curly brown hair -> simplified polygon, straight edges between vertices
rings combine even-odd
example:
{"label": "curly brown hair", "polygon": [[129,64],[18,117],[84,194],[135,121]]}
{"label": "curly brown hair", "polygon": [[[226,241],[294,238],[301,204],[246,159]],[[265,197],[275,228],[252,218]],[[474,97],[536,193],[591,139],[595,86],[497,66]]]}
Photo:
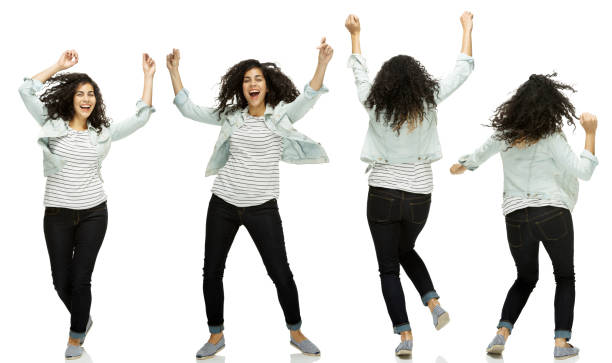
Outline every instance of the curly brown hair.
{"label": "curly brown hair", "polygon": [[496,139],[504,141],[511,146],[518,142],[524,142],[528,144],[534,143],[543,138],[561,130],[565,121],[568,125],[575,126],[574,119],[578,119],[575,113],[575,108],[569,99],[562,91],[567,90],[573,93],[577,91],[572,86],[553,80],[557,73],[547,74],[548,75],[533,74],[519,87],[511,98],[499,106],[490,120],[490,126],[496,130]]}
{"label": "curly brown hair", "polygon": [[399,133],[400,128],[406,123],[411,131],[423,120],[427,108],[432,109],[436,107],[436,96],[439,90],[438,82],[428,73],[422,64],[412,57],[405,55],[399,55],[391,58],[384,63],[374,80],[368,97],[365,103],[366,107],[375,109],[376,120],[380,122],[380,118],[384,113],[384,123]]}
{"label": "curly brown hair", "polygon": [[73,99],[77,89],[80,85],[88,83],[92,85],[96,101],[95,107],[87,120],[96,130],[99,134],[102,130],[102,126],[106,127],[110,127],[110,120],[105,113],[105,107],[99,87],[86,73],[63,73],[54,76],[47,81],[47,88],[40,97],[47,110],[48,119],[54,119],[61,118],[69,122],[73,118],[75,113]]}
{"label": "curly brown hair", "polygon": [[296,99],[300,93],[292,82],[281,70],[276,64],[268,62],[262,63],[254,59],[249,59],[240,62],[231,67],[221,79],[219,94],[217,98],[218,104],[216,110],[220,115],[226,111],[230,113],[243,109],[248,106],[248,102],[243,93],[242,87],[244,74],[252,68],[258,68],[262,71],[266,84],[267,92],[265,98],[265,103],[273,107],[277,106],[282,101],[289,103]]}

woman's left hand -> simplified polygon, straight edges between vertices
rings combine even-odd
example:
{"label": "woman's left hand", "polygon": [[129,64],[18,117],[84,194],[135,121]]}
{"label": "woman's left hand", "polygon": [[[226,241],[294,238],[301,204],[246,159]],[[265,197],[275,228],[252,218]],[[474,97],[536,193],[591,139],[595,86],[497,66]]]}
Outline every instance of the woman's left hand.
{"label": "woman's left hand", "polygon": [[467,168],[461,164],[457,163],[458,164],[453,164],[450,169],[451,174],[455,175],[462,174],[467,170]]}
{"label": "woman's left hand", "polygon": [[322,64],[327,65],[331,59],[333,55],[333,49],[330,45],[326,43],[326,37],[321,38],[321,44],[316,48],[319,49],[319,53],[318,60],[320,64]]}
{"label": "woman's left hand", "polygon": [[143,71],[146,77],[153,77],[154,74],[156,70],[156,67],[155,62],[147,53],[143,53],[142,60]]}

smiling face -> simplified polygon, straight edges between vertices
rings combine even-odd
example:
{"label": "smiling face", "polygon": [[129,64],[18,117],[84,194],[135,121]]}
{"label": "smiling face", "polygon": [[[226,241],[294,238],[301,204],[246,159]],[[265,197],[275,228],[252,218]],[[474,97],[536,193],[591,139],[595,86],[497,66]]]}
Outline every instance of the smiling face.
{"label": "smiling face", "polygon": [[245,72],[243,79],[243,94],[247,101],[250,108],[265,107],[265,97],[267,92],[266,81],[263,74],[262,69],[254,67]]}
{"label": "smiling face", "polygon": [[81,118],[86,120],[92,113],[96,104],[96,97],[94,91],[94,87],[89,83],[81,83],[77,88],[75,93],[73,97],[73,102],[75,117]]}

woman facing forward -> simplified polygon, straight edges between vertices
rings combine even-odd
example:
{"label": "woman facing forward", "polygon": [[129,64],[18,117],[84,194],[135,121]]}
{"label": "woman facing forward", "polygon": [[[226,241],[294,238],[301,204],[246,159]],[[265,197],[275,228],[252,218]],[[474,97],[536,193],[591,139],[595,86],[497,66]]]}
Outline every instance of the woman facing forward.
{"label": "woman facing forward", "polygon": [[175,95],[174,102],[183,116],[201,122],[221,126],[221,132],[206,170],[206,175],[218,174],[214,182],[207,214],[203,288],[210,338],[196,354],[198,360],[211,357],[225,346],[223,310],[224,297],[222,277],[229,249],[240,226],[244,225],[255,243],[269,275],[274,283],[290,334],[290,342],[305,354],[320,355],[319,349],[302,335],[298,293],[287,259],[282,226],[277,204],[279,193],[279,160],[299,164],[328,162],[328,158],[322,146],[295,130],[293,124],[303,116],[327,90],[322,84],[326,68],[334,50],[323,39],[319,48],[318,64],[313,78],[301,94],[287,76],[273,63],[261,63],[255,59],[244,60],[231,67],[222,78],[216,109],[196,106],[183,87],[178,69],[180,54],[176,49],[166,57]]}
{"label": "woman facing forward", "polygon": [[[86,73],[56,73],[74,66],[79,60],[77,51],[69,50],[64,52],[56,63],[31,78],[26,78],[19,90],[25,106],[42,128],[37,141],[43,151],[44,174],[47,178],[44,199],[45,210],[44,221],[44,233],[50,259],[54,288],[71,315],[68,346],[65,353],[66,359],[75,359],[81,356],[83,351],[82,345],[92,324],[90,316],[91,296],[91,278],[97,256],[106,232],[108,216],[105,193],[100,172],[101,164],[110,149],[111,142],[124,138],[146,124],[152,112],[152,87],[156,64],[147,54],[143,54],[144,89],[135,114],[123,122],[111,123],[105,112],[105,106],[98,86]],[[40,98],[36,95],[43,87],[44,82],[47,87]]]}
{"label": "woman facing forward", "polygon": [[585,149],[578,158],[570,148],[562,129],[565,119],[568,125],[574,125],[575,109],[571,102],[561,91],[566,90],[575,91],[572,87],[554,80],[552,75],[533,75],[522,84],[511,98],[498,107],[490,123],[496,132],[479,148],[473,153],[460,158],[459,163],[451,166],[451,173],[459,174],[467,170],[474,170],[489,158],[499,152],[502,158],[504,174],[503,211],[505,218],[508,242],[517,270],[517,278],[508,292],[499,321],[497,334],[487,348],[488,353],[501,354],[519,316],[538,279],[538,253],[540,240],[553,263],[556,288],[554,304],[555,326],[555,339],[554,358],[562,359],[577,355],[579,350],[567,343],[571,336],[575,295],[575,282],[573,262],[574,240],[571,212],[576,202],[578,194],[578,179],[589,180],[598,162],[594,155],[597,118],[585,112],[581,115],[580,122],[586,132]]}
{"label": "woman facing forward", "polygon": [[470,74],[473,68],[471,32],[472,28],[472,14],[466,11],[460,18],[463,29],[462,48],[452,72],[439,82],[433,79],[419,62],[410,56],[398,55],[386,61],[371,84],[366,64],[360,48],[360,21],[355,15],[348,15],[345,25],[351,35],[352,51],[348,64],[353,69],[359,100],[369,114],[369,126],[360,159],[370,164],[369,188],[367,208],[367,217],[376,251],[383,294],[395,333],[401,335],[401,341],[396,350],[396,355],[410,355],[412,351],[412,333],[406,310],[404,296],[399,276],[399,266],[402,266],[421,296],[422,303],[430,309],[436,329],[441,329],[449,320],[449,315],[440,306],[437,294],[425,264],[414,248],[417,237],[425,225],[429,212],[433,187],[431,164],[441,158],[440,145],[438,141],[436,107],[462,84]]}

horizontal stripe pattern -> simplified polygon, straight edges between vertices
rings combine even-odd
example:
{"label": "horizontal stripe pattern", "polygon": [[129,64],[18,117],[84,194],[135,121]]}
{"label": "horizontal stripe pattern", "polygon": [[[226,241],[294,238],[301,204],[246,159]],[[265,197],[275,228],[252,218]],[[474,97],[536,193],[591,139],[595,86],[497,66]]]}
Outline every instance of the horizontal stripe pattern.
{"label": "horizontal stripe pattern", "polygon": [[517,210],[529,207],[536,207],[551,206],[569,209],[563,202],[556,200],[551,200],[536,198],[510,197],[504,197],[502,207],[504,216]]}
{"label": "horizontal stripe pattern", "polygon": [[220,169],[213,185],[212,192],[227,202],[238,207],[247,207],[261,204],[271,199],[279,199],[279,165],[282,148],[282,139],[268,128],[265,124],[264,117],[255,117],[248,115],[243,125],[233,132],[229,140],[230,144],[229,157],[224,167]]}
{"label": "horizontal stripe pattern", "polygon": [[430,162],[418,162],[416,163],[410,163],[388,164],[376,163],[370,173],[368,182],[370,186],[400,190],[413,193],[424,194],[430,194],[433,190],[433,174]]}
{"label": "horizontal stripe pattern", "polygon": [[61,137],[49,139],[49,148],[52,153],[63,158],[65,162],[64,167],[57,173],[47,177],[44,201],[45,207],[58,207],[78,210],[87,209],[99,205],[107,199],[98,171],[98,154],[95,145],[91,144],[88,131],[80,131],[69,129],[68,134]]}

